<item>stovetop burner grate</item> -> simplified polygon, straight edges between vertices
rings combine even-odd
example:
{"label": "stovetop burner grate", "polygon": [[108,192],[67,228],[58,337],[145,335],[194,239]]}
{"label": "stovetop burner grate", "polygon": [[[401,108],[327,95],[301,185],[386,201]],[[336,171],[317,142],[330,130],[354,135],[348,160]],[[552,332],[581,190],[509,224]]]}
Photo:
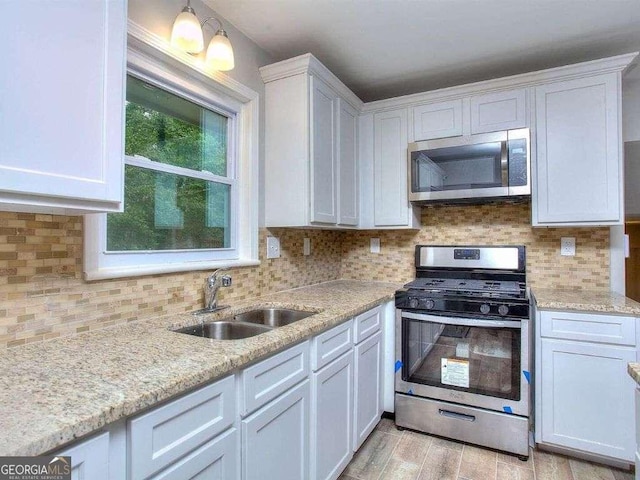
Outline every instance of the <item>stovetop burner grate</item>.
{"label": "stovetop burner grate", "polygon": [[504,281],[482,280],[455,278],[418,278],[404,286],[404,287],[425,294],[479,297],[506,298],[521,298],[525,296],[525,289],[523,283],[515,281]]}

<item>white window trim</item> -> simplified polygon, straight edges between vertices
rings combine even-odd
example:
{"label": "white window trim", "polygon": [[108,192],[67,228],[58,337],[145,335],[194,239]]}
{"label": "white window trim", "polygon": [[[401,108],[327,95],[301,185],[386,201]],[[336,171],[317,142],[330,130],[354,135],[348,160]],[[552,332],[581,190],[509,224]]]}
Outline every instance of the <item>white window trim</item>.
{"label": "white window trim", "polygon": [[[189,252],[137,253],[159,259],[143,265],[134,265],[130,262],[114,261],[118,254],[106,253],[106,214],[85,214],[84,275],[85,280],[95,280],[212,269],[226,267],[259,265],[258,254],[258,164],[259,146],[258,129],[259,97],[257,93],[222,73],[207,70],[200,59],[173,49],[166,40],[129,21],[128,26],[127,69],[140,78],[161,79],[164,86],[174,84],[179,90],[186,78],[193,98],[204,104],[215,103],[227,106],[235,112],[238,138],[235,180],[237,184],[235,191],[239,198],[236,218],[237,249],[225,259],[209,260],[189,256]],[[126,253],[121,255],[135,258],[137,254]]]}

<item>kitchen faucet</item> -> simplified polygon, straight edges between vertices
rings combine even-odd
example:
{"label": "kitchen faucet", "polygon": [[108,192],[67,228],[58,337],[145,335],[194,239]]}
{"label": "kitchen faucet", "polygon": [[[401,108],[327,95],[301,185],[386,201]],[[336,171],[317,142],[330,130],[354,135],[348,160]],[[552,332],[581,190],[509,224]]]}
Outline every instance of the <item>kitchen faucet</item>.
{"label": "kitchen faucet", "polygon": [[227,271],[229,269],[218,269],[208,276],[204,285],[204,294],[205,306],[204,311],[214,311],[220,308],[225,308],[218,306],[217,294],[220,287],[222,286],[227,287],[231,285],[232,278],[228,275],[220,276],[221,272]]}

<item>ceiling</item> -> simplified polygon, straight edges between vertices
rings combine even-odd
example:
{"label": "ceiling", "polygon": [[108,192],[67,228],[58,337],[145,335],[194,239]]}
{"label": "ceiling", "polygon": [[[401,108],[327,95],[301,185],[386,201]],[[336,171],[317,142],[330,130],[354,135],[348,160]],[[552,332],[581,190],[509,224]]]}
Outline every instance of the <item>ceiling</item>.
{"label": "ceiling", "polygon": [[369,101],[478,81],[640,50],[640,0],[204,0],[211,8],[229,21],[278,61],[310,51],[363,100]]}

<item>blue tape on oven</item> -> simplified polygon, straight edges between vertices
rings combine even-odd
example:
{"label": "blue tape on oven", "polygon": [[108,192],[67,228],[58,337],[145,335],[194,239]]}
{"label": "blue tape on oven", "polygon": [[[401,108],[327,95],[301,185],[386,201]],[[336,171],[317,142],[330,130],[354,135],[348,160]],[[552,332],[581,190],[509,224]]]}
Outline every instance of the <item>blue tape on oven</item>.
{"label": "blue tape on oven", "polygon": [[530,372],[528,371],[523,370],[523,373],[526,379],[529,384],[531,383],[531,377]]}
{"label": "blue tape on oven", "polygon": [[408,393],[406,394],[413,395],[413,393],[412,389],[410,389],[406,392]]}
{"label": "blue tape on oven", "polygon": [[401,369],[403,365],[402,361],[398,360],[395,363],[395,372],[397,372]]}
{"label": "blue tape on oven", "polygon": [[504,413],[505,412],[509,414],[512,414],[513,412],[511,407],[509,406],[503,406]]}

